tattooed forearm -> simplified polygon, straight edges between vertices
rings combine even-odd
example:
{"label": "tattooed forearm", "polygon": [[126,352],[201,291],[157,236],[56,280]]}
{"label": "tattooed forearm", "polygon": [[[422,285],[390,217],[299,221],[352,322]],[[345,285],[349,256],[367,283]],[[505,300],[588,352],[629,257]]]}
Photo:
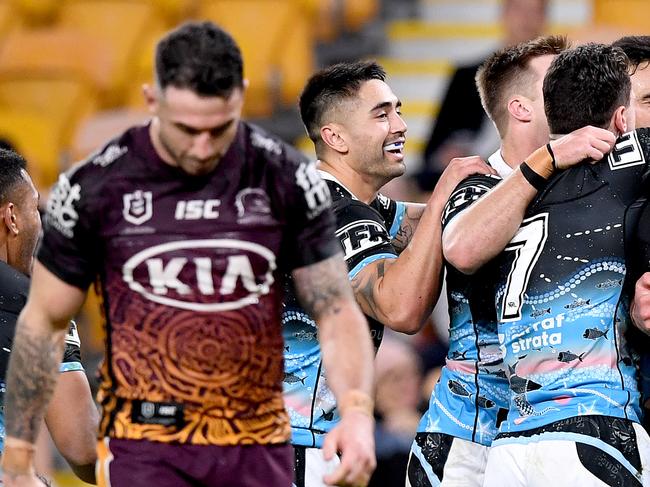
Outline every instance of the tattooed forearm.
{"label": "tattooed forearm", "polygon": [[341,254],[334,256],[317,263],[297,269],[293,273],[296,290],[301,303],[307,312],[317,319],[327,314],[338,314],[341,310],[340,303],[345,300],[353,300],[347,276],[347,268]]}
{"label": "tattooed forearm", "polygon": [[35,332],[24,326],[19,321],[12,349],[7,376],[7,389],[5,402],[6,426],[7,435],[30,442],[35,442],[39,431],[41,422],[47,405],[56,385],[57,373],[57,368],[63,354],[63,343],[62,336],[46,334]]}
{"label": "tattooed forearm", "polygon": [[391,242],[398,254],[402,252],[408,245],[412,237],[415,229],[411,226],[410,221],[404,221],[400,227],[395,237]]}
{"label": "tattooed forearm", "polygon": [[400,253],[408,246],[413,236],[424,211],[425,205],[415,204],[408,204],[406,208],[403,220],[397,233],[391,243],[397,252]]}

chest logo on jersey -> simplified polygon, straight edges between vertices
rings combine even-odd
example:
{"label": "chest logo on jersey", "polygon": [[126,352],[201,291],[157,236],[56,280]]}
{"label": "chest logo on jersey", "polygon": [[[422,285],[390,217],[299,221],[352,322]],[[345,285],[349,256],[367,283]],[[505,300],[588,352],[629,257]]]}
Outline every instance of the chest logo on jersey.
{"label": "chest logo on jersey", "polygon": [[123,195],[123,216],[125,220],[135,225],[139,225],[151,219],[153,213],[152,192],[137,190],[134,193],[128,193]]}
{"label": "chest logo on jersey", "polygon": [[608,162],[611,170],[617,170],[636,165],[645,164],[645,160],[643,151],[640,146],[636,132],[631,132],[623,135],[618,139],[616,144],[608,157]]}
{"label": "chest logo on jersey", "polygon": [[238,192],[235,199],[235,204],[237,211],[238,223],[244,223],[261,222],[269,219],[271,212],[270,201],[266,192],[260,188],[245,188]]}
{"label": "chest logo on jersey", "polygon": [[380,224],[372,220],[359,220],[343,227],[336,232],[336,236],[338,237],[343,248],[346,259],[349,259],[361,253],[370,249],[390,242],[386,229]]}
{"label": "chest logo on jersey", "polygon": [[207,200],[188,200],[178,201],[176,206],[174,218],[177,220],[182,220],[217,219],[219,216],[219,212],[217,209],[221,204],[220,199],[209,199]]}
{"label": "chest logo on jersey", "polygon": [[260,297],[269,293],[274,280],[273,272],[276,268],[276,257],[272,251],[261,245],[245,241],[226,239],[212,239],[210,240],[192,240],[166,243],[143,250],[131,257],[123,266],[123,278],[132,290],[155,302],[181,309],[206,312],[235,310],[258,302]]}

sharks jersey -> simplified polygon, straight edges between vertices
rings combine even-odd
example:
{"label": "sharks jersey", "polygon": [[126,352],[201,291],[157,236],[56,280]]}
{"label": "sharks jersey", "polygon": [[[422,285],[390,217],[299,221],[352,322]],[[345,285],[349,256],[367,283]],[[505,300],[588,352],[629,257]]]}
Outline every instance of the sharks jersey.
{"label": "sharks jersey", "polygon": [[[440,433],[489,446],[497,432],[498,420],[505,416],[508,397],[508,386],[503,366],[503,360],[498,342],[496,316],[493,303],[495,266],[490,262],[472,276],[465,275],[446,263],[446,286],[450,320],[449,337],[449,351],[440,378],[431,395],[429,407],[418,426],[418,433]],[[447,225],[452,218],[468,207],[499,182],[500,178],[489,176],[475,175],[466,179],[454,190],[447,203],[443,216],[443,226]],[[418,445],[426,457],[427,444]],[[427,436],[420,435],[415,439],[426,442]]]}
{"label": "sharks jersey", "polygon": [[518,432],[541,427],[560,420],[585,415],[600,415],[639,421],[639,397],[635,359],[624,337],[629,321],[628,301],[622,287],[626,273],[624,254],[626,208],[638,197],[650,152],[650,129],[639,129],[621,137],[607,158],[596,164],[582,164],[554,175],[528,208],[519,230],[498,258],[500,276],[496,296],[500,346],[504,354],[510,385],[510,408],[507,421],[502,424],[501,432]]}
{"label": "sharks jersey", "polygon": [[[321,448],[324,435],[334,427],[340,419],[333,393],[327,385],[318,341],[316,324],[300,307],[291,289],[286,298],[282,320],[285,348],[284,401],[290,417],[292,429],[292,445]],[[321,175],[326,181],[332,194],[333,206],[337,221],[336,233],[344,252],[351,279],[369,264],[379,259],[396,258],[397,254],[391,243],[398,231],[405,212],[405,204],[391,200],[380,194],[370,205],[360,202],[339,182],[326,172],[321,171]],[[367,316],[375,349],[379,347],[383,334],[383,325]]]}
{"label": "sharks jersey", "polygon": [[[4,262],[0,260],[0,408],[0,455],[2,451],[5,436],[4,419],[4,395],[6,388],[5,379],[14,337],[15,329],[19,314],[26,303],[29,289],[29,278]],[[81,361],[80,341],[75,322],[71,321],[65,339],[64,357],[59,367],[59,372],[84,371]]]}

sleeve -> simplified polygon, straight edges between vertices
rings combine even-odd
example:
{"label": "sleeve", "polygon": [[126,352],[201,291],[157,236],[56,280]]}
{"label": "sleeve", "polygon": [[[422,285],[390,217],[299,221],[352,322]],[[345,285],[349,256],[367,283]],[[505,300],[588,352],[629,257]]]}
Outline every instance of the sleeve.
{"label": "sleeve", "polygon": [[77,178],[70,178],[69,174],[62,174],[50,194],[44,219],[43,230],[43,238],[37,252],[37,258],[48,270],[65,282],[84,290],[94,281],[97,271],[96,258],[99,247],[91,235],[90,223],[98,215],[93,215],[88,210],[87,202],[92,199]]}
{"label": "sleeve", "polygon": [[484,195],[501,181],[500,177],[489,175],[472,175],[462,181],[455,189],[450,196],[443,211],[442,220],[443,228],[458,214],[467,208]]}
{"label": "sleeve", "polygon": [[341,251],[334,235],[335,228],[331,197],[326,183],[320,176],[314,163],[305,160],[295,166],[286,188],[285,199],[288,228],[283,240],[283,260],[287,266],[287,271],[324,260]]}
{"label": "sleeve", "polygon": [[609,184],[613,192],[617,194],[623,204],[627,206],[639,197],[644,188],[644,177],[648,172],[650,161],[650,128],[640,128],[624,134],[618,138],[614,147],[607,157],[605,163],[593,166],[601,172],[602,176]]}
{"label": "sleeve", "polygon": [[377,198],[378,210],[382,216],[391,239],[395,238],[403,221],[406,210],[406,203],[399,201],[395,201],[380,193]]}
{"label": "sleeve", "polygon": [[59,368],[59,372],[66,372],[78,370],[84,370],[81,360],[80,339],[75,321],[70,321],[68,332],[65,338],[64,356]]}
{"label": "sleeve", "polygon": [[336,234],[342,247],[349,272],[349,278],[352,279],[365,267],[373,262],[383,259],[393,259],[398,257],[397,252],[392,245],[390,236],[378,212],[369,206],[357,201],[342,198],[335,206],[335,211],[337,222]]}

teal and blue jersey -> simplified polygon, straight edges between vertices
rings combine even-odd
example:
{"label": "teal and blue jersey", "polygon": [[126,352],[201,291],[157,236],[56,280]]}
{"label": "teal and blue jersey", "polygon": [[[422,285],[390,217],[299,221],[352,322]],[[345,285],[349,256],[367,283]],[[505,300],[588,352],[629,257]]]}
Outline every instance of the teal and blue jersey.
{"label": "teal and blue jersey", "polygon": [[[445,262],[446,276],[446,288],[450,319],[449,332],[449,350],[438,382],[433,389],[428,409],[423,416],[418,427],[418,433],[442,433],[462,439],[489,446],[497,433],[498,423],[505,415],[508,405],[508,385],[498,340],[496,315],[494,304],[495,266],[489,263],[472,276],[463,274]],[[501,178],[484,175],[476,175],[466,178],[452,193],[443,212],[443,227],[447,225],[453,218],[480,198],[499,182]]]}
{"label": "teal and blue jersey", "polygon": [[638,129],[619,138],[612,152],[603,160],[595,164],[584,163],[555,174],[532,202],[518,231],[497,260],[499,278],[495,300],[497,310],[499,341],[510,386],[508,419],[500,426],[505,438],[496,438],[498,443],[518,441],[512,434],[542,427],[561,420],[584,415],[601,415],[639,422],[640,396],[638,384],[638,359],[627,340],[629,321],[629,298],[624,291],[625,276],[626,214],[630,205],[639,197],[650,154],[650,129]]}
{"label": "teal and blue jersey", "polygon": [[[299,306],[289,277],[282,318],[285,369],[283,386],[285,406],[289,414],[292,428],[292,445],[321,448],[324,437],[340,420],[335,398],[327,383],[320,350],[316,322]],[[375,260],[397,258],[397,253],[391,242],[397,234],[404,216],[406,207],[404,203],[394,201],[380,194],[368,205],[356,199],[352,193],[328,173],[321,171],[321,175],[326,181],[332,196],[334,212],[336,216],[336,235],[340,242],[348,266],[350,279]],[[379,347],[383,334],[383,324],[367,316],[375,349]]]}

